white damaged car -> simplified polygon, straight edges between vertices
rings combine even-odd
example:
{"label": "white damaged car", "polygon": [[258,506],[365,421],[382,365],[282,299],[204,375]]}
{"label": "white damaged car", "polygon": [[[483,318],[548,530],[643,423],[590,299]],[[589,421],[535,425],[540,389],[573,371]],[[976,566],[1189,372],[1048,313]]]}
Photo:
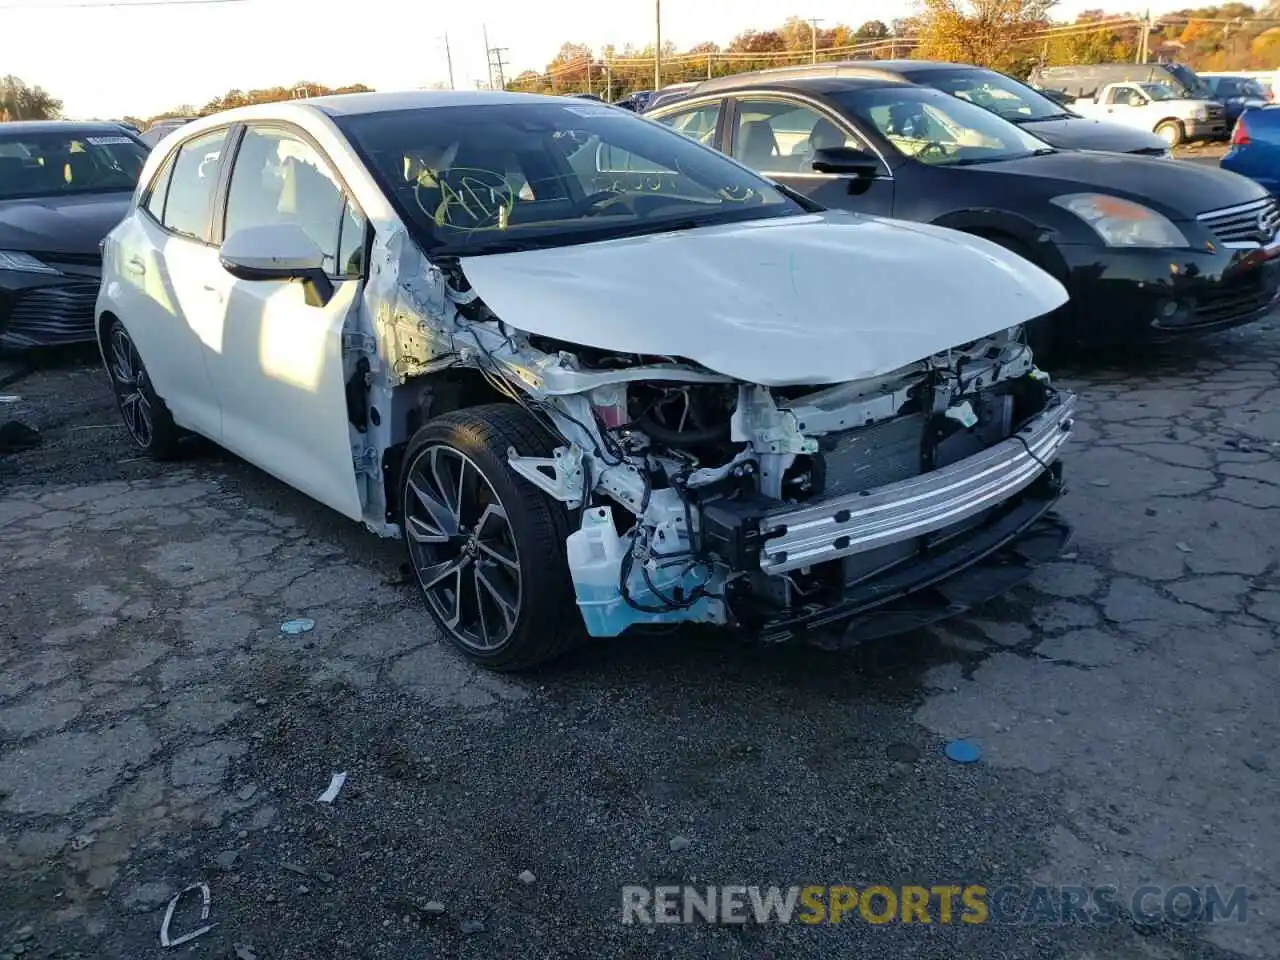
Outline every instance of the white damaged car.
{"label": "white damaged car", "polygon": [[467,655],[498,670],[528,667],[556,656],[581,636],[615,636],[638,624],[713,623],[772,641],[803,635],[826,642],[886,635],[927,623],[1000,593],[1061,549],[1070,531],[1051,511],[1063,488],[1058,453],[1071,428],[1074,400],[1035,367],[1020,326],[1063,305],[1066,291],[1046,273],[988,241],[940,228],[820,210],[711,149],[629,112],[572,98],[435,92],[344,96],[239,109],[196,121],[171,134],[151,154],[129,213],[107,238],[97,316],[102,353],[132,439],[157,457],[175,456],[188,434],[201,434],[382,536],[402,537],[433,618]]}

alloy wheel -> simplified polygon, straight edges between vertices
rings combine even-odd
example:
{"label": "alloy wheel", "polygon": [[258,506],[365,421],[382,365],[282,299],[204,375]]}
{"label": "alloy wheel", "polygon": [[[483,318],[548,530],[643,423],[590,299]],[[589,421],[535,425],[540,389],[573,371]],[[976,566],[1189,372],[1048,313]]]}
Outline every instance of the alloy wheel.
{"label": "alloy wheel", "polygon": [[154,429],[147,373],[135,345],[123,327],[117,325],[110,335],[110,369],[120,408],[127,429],[134,441],[142,448],[150,447],[154,434]]}
{"label": "alloy wheel", "polygon": [[469,457],[448,445],[431,445],[423,448],[407,470],[403,526],[415,572],[429,604],[442,624],[464,645],[479,652],[496,650],[510,639],[519,621],[522,599],[522,580],[515,536],[504,506],[489,480]]}

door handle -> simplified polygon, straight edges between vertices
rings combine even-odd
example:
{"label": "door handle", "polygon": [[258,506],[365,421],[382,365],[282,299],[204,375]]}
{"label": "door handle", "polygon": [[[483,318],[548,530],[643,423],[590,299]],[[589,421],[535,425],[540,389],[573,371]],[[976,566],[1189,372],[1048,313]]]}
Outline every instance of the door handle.
{"label": "door handle", "polygon": [[126,263],[126,269],[131,273],[138,275],[142,275],[146,273],[145,263],[138,257],[132,257]]}

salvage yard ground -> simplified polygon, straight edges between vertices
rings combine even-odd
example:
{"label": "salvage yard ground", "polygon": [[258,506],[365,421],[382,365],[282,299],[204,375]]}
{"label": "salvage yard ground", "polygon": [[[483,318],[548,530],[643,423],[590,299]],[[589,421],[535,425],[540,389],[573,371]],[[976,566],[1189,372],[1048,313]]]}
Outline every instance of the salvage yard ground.
{"label": "salvage yard ground", "polygon": [[[1280,791],[1277,787],[1280,668],[1280,330],[1267,324],[1160,351],[1156,360],[1060,377],[1083,396],[1063,511],[1078,528],[1072,552],[1008,598],[943,628],[837,655],[809,649],[753,649],[698,631],[597,643],[535,677],[496,677],[469,666],[437,637],[414,590],[401,582],[399,545],[382,542],[216,450],[174,467],[134,458],[97,368],[69,363],[6,387],[24,397],[12,410],[45,433],[41,448],[0,459],[0,957],[516,958],[948,957],[1158,960],[1275,956],[1280,937]],[[1196,926],[871,926],[855,917],[837,926],[621,926],[623,884],[1023,884],[1030,883],[1249,887],[1247,922]],[[156,939],[169,897],[199,879],[211,886],[213,929],[187,946],[162,951]],[[961,766],[943,757],[942,744],[961,735],[981,745],[981,761]],[[349,777],[333,805],[315,801],[338,771]],[[281,622],[312,617],[313,632],[285,636]],[[200,924],[193,908],[174,918],[174,936]]]}

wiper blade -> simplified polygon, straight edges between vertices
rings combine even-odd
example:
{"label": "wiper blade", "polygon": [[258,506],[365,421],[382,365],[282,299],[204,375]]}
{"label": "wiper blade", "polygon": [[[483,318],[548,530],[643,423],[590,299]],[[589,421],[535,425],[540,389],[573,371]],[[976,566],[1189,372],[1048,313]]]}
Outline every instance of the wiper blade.
{"label": "wiper blade", "polygon": [[1034,117],[1020,118],[1014,122],[1021,123],[1033,123],[1037,122],[1058,120],[1065,119],[1072,119],[1074,115],[1069,113],[1064,112],[1040,117]]}

